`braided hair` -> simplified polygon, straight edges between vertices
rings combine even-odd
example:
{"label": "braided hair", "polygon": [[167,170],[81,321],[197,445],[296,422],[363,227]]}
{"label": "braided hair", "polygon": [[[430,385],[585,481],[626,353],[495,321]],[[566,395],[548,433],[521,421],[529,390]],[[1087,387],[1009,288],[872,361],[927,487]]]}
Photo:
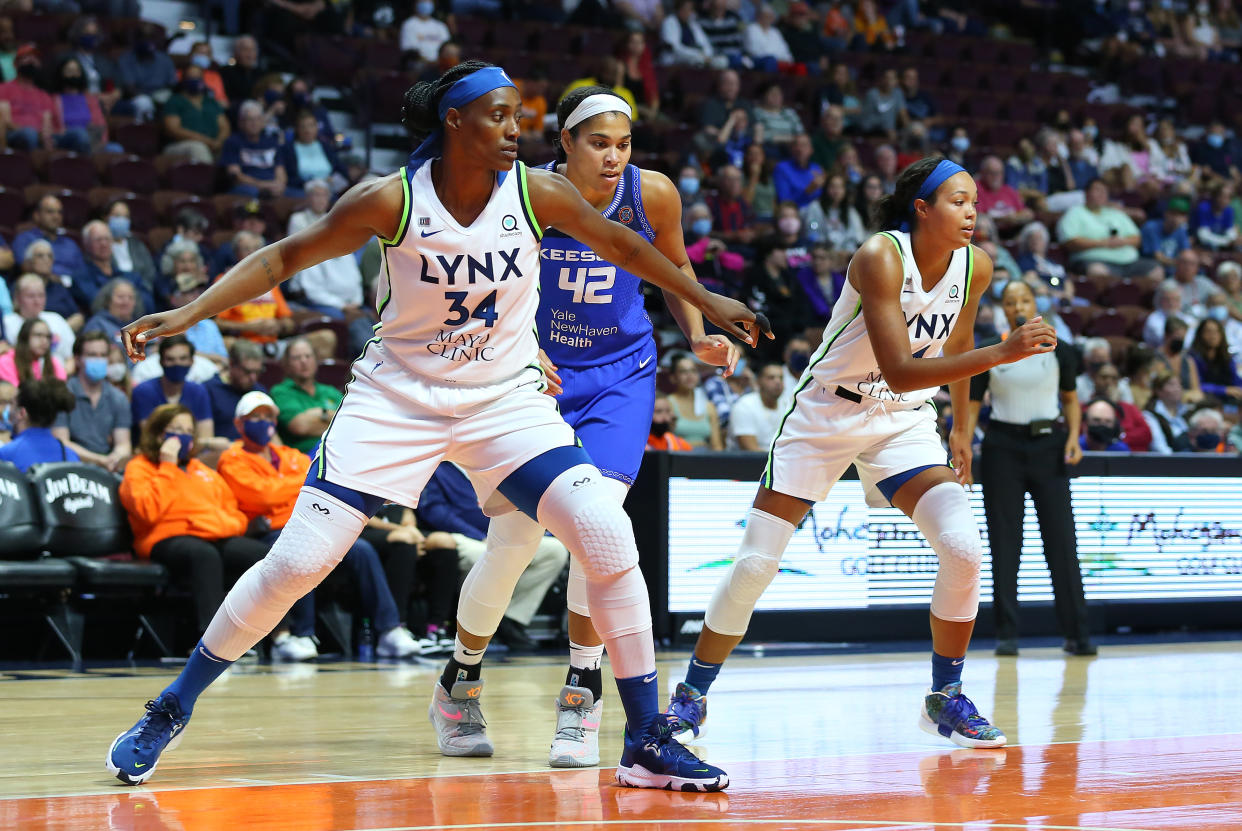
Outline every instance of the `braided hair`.
{"label": "braided hair", "polygon": [[[894,193],[885,195],[876,202],[872,209],[872,227],[881,230],[895,230],[905,222],[914,223],[911,206],[922,185],[944,158],[940,156],[932,156],[921,159],[905,168],[897,178]],[[929,204],[934,204],[936,198],[934,192],[924,200]]]}
{"label": "braided hair", "polygon": [[404,95],[402,105],[402,124],[415,144],[422,142],[428,135],[441,126],[441,120],[438,113],[438,106],[443,96],[458,80],[479,70],[494,65],[488,62],[476,60],[469,60],[458,64],[447,71],[436,80],[418,82],[408,89]]}
{"label": "braided hair", "polygon": [[[624,99],[619,96],[613,88],[599,85],[593,85],[578,88],[565,95],[557,105],[556,110],[558,131],[553,143],[556,149],[558,162],[566,162],[567,156],[561,141],[560,130],[564,130],[566,122],[580,103],[590,96],[598,94],[612,95],[625,104]],[[580,128],[587,122],[583,121],[568,130],[571,136],[576,141]]]}

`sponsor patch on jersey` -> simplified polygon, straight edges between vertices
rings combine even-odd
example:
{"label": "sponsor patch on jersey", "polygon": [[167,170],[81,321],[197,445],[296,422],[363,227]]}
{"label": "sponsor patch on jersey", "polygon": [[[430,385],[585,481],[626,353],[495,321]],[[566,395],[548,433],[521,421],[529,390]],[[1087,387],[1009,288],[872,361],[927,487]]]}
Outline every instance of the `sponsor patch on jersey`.
{"label": "sponsor patch on jersey", "polygon": [[501,226],[504,231],[512,231],[516,229],[518,224],[516,217],[511,214],[506,214],[501,221]]}
{"label": "sponsor patch on jersey", "polygon": [[618,218],[621,223],[626,224],[630,223],[634,217],[633,211],[631,207],[627,205],[622,207],[618,213]]}
{"label": "sponsor patch on jersey", "polygon": [[418,226],[423,227],[429,226],[431,223],[431,218],[428,216],[421,216],[417,218],[417,222]]}

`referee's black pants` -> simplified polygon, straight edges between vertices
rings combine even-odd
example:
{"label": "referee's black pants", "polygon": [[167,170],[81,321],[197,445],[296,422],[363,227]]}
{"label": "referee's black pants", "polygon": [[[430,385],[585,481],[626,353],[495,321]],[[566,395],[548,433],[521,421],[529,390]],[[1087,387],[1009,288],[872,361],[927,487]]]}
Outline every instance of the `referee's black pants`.
{"label": "referee's black pants", "polygon": [[1089,633],[1085,598],[1078,558],[1068,476],[1065,471],[1064,448],[1068,436],[1060,430],[1036,439],[1015,426],[994,423],[989,427],[982,444],[979,481],[982,485],[992,561],[993,583],[993,607],[997,639],[1016,639],[1019,631],[1017,581],[1023,530],[1024,496],[1029,491],[1034,504],[1054,594],[1055,612],[1063,638],[1086,640]]}

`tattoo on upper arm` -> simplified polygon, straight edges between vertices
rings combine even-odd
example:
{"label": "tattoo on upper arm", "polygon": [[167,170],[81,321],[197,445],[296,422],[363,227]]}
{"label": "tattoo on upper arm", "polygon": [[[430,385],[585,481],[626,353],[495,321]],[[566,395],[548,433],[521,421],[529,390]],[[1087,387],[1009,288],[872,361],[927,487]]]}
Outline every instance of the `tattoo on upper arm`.
{"label": "tattoo on upper arm", "polygon": [[260,263],[263,268],[270,288],[277,286],[280,282],[280,280],[273,270],[269,262],[268,257],[265,256],[261,258]]}
{"label": "tattoo on upper arm", "polygon": [[638,245],[634,245],[617,264],[625,268],[639,255],[640,250]]}

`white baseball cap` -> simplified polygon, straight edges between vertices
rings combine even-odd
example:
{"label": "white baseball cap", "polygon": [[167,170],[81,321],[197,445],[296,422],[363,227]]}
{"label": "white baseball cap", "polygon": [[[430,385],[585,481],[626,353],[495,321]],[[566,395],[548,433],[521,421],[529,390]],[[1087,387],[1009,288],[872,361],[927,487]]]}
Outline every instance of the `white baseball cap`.
{"label": "white baseball cap", "polygon": [[269,407],[279,415],[279,409],[271,397],[266,393],[252,389],[241,397],[235,409],[235,418],[242,419],[261,407]]}

